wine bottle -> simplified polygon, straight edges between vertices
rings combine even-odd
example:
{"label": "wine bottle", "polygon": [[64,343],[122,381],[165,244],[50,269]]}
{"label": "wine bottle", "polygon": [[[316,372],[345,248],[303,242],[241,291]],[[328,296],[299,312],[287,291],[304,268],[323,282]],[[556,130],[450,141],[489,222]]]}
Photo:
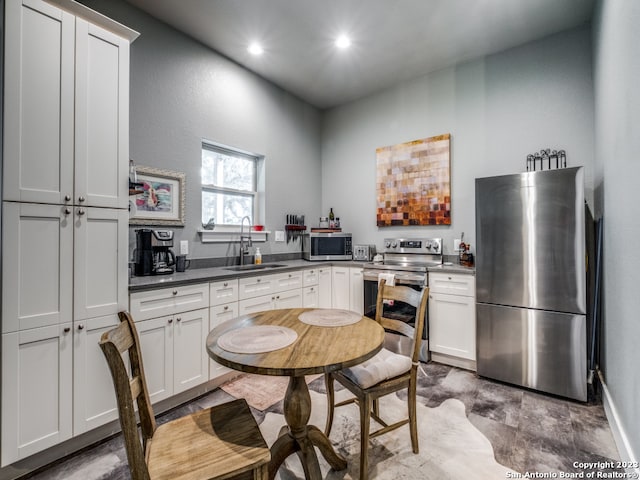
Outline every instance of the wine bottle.
{"label": "wine bottle", "polygon": [[329,227],[331,228],[335,228],[335,216],[332,208],[330,208],[329,219]]}

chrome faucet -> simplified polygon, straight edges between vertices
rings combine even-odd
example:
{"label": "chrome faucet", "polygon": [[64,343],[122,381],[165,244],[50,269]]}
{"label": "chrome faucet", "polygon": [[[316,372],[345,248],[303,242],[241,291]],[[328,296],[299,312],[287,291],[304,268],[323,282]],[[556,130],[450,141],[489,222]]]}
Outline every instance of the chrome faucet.
{"label": "chrome faucet", "polygon": [[[244,216],[241,221],[240,244],[240,265],[244,265],[244,257],[249,253],[249,249],[252,245],[251,230],[252,226],[250,216]],[[249,225],[248,235],[244,235],[244,224],[245,218]],[[248,243],[245,245],[245,241]]]}

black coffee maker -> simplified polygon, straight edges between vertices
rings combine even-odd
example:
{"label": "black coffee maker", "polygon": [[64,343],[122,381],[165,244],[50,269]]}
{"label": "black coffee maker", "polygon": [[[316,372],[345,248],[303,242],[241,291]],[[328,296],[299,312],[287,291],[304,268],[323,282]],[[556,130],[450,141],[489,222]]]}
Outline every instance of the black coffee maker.
{"label": "black coffee maker", "polygon": [[173,232],[166,230],[138,229],[136,231],[135,276],[170,274],[174,272],[175,256],[171,248],[173,245]]}

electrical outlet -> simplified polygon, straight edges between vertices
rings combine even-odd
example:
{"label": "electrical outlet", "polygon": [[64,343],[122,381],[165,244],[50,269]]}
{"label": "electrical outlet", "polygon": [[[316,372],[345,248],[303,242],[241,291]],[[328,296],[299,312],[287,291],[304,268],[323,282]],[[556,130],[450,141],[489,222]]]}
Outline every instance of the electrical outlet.
{"label": "electrical outlet", "polygon": [[459,245],[460,247],[461,239],[454,239],[453,244],[453,251],[455,252],[459,252],[460,250]]}
{"label": "electrical outlet", "polygon": [[285,240],[285,232],[283,231],[275,231],[275,241],[278,242],[284,242]]}
{"label": "electrical outlet", "polygon": [[183,255],[188,255],[189,246],[188,245],[188,240],[181,240],[180,243],[180,254]]}

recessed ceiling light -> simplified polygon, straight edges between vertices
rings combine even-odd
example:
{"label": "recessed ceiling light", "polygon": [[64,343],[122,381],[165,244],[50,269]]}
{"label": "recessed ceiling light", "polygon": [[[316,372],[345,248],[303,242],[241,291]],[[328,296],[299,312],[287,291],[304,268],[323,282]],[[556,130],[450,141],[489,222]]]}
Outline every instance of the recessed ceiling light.
{"label": "recessed ceiling light", "polygon": [[345,35],[341,35],[336,39],[335,43],[336,47],[341,48],[339,49],[344,49],[348,48],[351,44],[351,40]]}
{"label": "recessed ceiling light", "polygon": [[257,43],[253,42],[255,43],[250,44],[248,48],[248,52],[254,55],[261,55],[264,51],[261,45]]}

